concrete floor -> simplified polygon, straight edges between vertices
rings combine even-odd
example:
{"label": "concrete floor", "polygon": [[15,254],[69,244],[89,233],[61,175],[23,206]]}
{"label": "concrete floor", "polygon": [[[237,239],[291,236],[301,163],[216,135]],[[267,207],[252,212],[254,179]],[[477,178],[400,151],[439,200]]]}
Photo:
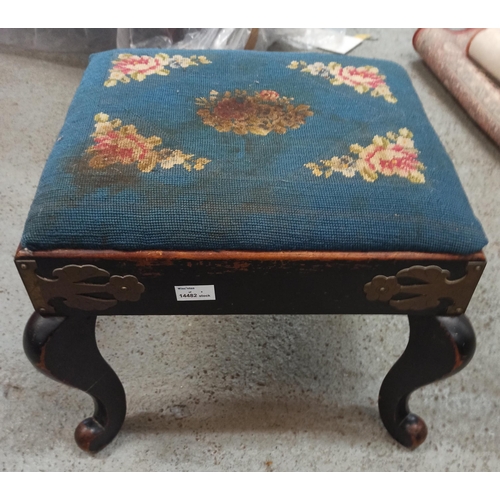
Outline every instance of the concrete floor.
{"label": "concrete floor", "polygon": [[76,424],[93,411],[90,397],[49,379],[33,369],[22,351],[22,332],[32,308],[12,260],[42,168],[65,117],[65,113],[84,70],[79,68],[6,53],[0,54],[0,298],[1,307],[0,328],[0,469],[10,471],[129,471],[498,471],[500,467],[499,367],[500,327],[500,203],[500,151],[474,124],[418,58],[411,45],[412,30],[357,30],[375,36],[354,50],[351,55],[385,58],[398,62],[408,70],[431,121],[453,161],[474,209],[491,240],[486,250],[489,263],[468,310],[479,340],[474,361],[460,374],[417,391],[411,399],[412,409],[426,420],[430,431],[427,440],[417,451],[409,452],[391,439],[379,420],[376,403],[380,382],[406,346],[408,321],[403,316],[135,317],[99,318],[97,339],[102,352],[122,380],[128,397],[128,415],[122,430],[114,442],[96,456],[86,455],[72,440]]}

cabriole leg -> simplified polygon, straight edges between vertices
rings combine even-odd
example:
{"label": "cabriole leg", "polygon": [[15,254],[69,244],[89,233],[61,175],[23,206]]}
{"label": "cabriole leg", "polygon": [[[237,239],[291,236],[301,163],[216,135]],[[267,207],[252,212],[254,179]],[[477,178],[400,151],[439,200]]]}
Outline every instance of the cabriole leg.
{"label": "cabriole leg", "polygon": [[426,423],[417,415],[410,412],[407,402],[412,392],[423,386],[456,373],[466,366],[473,356],[476,344],[474,331],[468,319],[463,315],[455,317],[409,316],[410,330],[409,342],[405,351],[389,372],[382,384],[379,396],[379,410],[383,423],[391,435],[404,446],[413,449],[423,443],[427,435]]}
{"label": "cabriole leg", "polygon": [[95,329],[96,315],[79,312],[66,317],[56,316],[43,316],[35,312],[27,323],[24,334],[24,351],[35,367],[49,377],[86,392],[93,398],[95,405],[94,415],[82,421],[75,430],[75,439],[79,447],[86,451],[97,452],[111,442],[122,426],[126,411],[126,401],[123,386],[115,373],[99,353],[95,338]]}

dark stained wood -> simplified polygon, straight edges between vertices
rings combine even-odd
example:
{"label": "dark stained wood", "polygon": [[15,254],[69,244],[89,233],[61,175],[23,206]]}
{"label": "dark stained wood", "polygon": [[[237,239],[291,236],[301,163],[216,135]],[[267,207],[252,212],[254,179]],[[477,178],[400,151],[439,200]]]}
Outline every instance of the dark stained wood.
{"label": "dark stained wood", "polygon": [[[465,276],[469,261],[484,262],[483,253],[470,256],[455,256],[436,254],[392,253],[272,252],[117,252],[113,251],[101,252],[61,250],[46,252],[18,252],[16,259],[18,265],[24,259],[36,260],[36,275],[52,280],[52,270],[69,265],[93,265],[107,271],[112,275],[134,275],[146,289],[138,302],[118,302],[115,306],[98,313],[105,315],[125,314],[132,315],[150,315],[274,314],[406,314],[409,312],[395,309],[388,302],[368,301],[363,287],[378,275],[393,276],[403,269],[416,265],[426,266],[435,265],[450,272],[450,279],[455,280]],[[216,301],[177,302],[174,287],[182,285],[215,285]],[[436,308],[414,313],[445,315],[450,302],[445,299]]]}
{"label": "dark stained wood", "polygon": [[429,260],[444,261],[452,260],[469,261],[482,261],[486,260],[483,252],[466,255],[417,252],[344,252],[322,251],[279,251],[267,252],[227,250],[221,251],[174,251],[150,250],[129,252],[113,250],[92,250],[64,249],[40,251],[31,251],[27,249],[18,248],[15,259],[34,258],[60,258],[64,259],[111,260],[134,261],[147,263],[151,261],[189,260],[196,261],[206,260],[277,261],[305,261],[309,260],[320,261],[356,261],[391,260],[412,261]]}
{"label": "dark stained wood", "polygon": [[465,315],[455,317],[409,316],[410,328],[410,339],[405,351],[389,372],[382,384],[379,396],[379,410],[383,423],[393,438],[407,448],[414,449],[425,441],[427,434],[427,427],[423,419],[409,410],[408,401],[412,392],[425,385],[457,373],[468,364],[474,355],[476,343],[474,331]]}
{"label": "dark stained wood", "polygon": [[255,48],[257,41],[259,32],[259,28],[252,28],[251,31],[249,38],[244,48],[246,50],[252,50]]}
{"label": "dark stained wood", "polygon": [[[481,273],[486,259],[482,252],[471,255],[434,254],[410,252],[298,252],[198,251],[144,251],[138,252],[74,250],[30,251],[19,248],[15,258],[18,269],[31,272],[31,280],[24,280],[31,296],[43,301],[41,279],[54,280],[53,270],[70,265],[91,265],[105,270],[112,276],[134,276],[145,288],[137,302],[121,300],[107,309],[88,313],[67,307],[62,299],[53,294],[48,300],[56,315],[50,316],[33,315],[25,330],[24,344],[26,353],[34,365],[48,376],[85,391],[94,398],[95,414],[80,423],[75,432],[77,443],[83,449],[95,452],[107,445],[117,434],[125,417],[126,406],[124,390],[118,378],[101,356],[95,344],[95,315],[177,315],[251,314],[409,314],[391,306],[388,301],[368,300],[364,288],[376,276],[394,276],[401,270],[415,266],[436,266],[450,273],[449,280],[458,280],[466,275],[469,262]],[[393,437],[408,448],[415,448],[425,440],[427,429],[423,420],[408,410],[408,397],[417,388],[457,372],[472,358],[475,345],[474,332],[465,316],[445,317],[452,300],[444,297],[436,308],[410,312],[410,341],[404,353],[385,378],[380,392],[379,409],[384,424]],[[175,285],[214,285],[216,301],[176,301]],[[473,288],[466,292],[472,296]],[[106,281],[109,277],[96,278]]]}
{"label": "dark stained wood", "polygon": [[95,328],[96,316],[85,313],[72,311],[69,316],[62,317],[56,316],[44,317],[35,312],[26,325],[23,344],[26,355],[36,368],[49,377],[84,391],[93,398],[95,406],[94,415],[82,421],[75,430],[75,439],[79,447],[86,451],[97,452],[111,442],[119,431],[124,421],[126,410],[125,392],[119,379],[100,354],[95,339]]}

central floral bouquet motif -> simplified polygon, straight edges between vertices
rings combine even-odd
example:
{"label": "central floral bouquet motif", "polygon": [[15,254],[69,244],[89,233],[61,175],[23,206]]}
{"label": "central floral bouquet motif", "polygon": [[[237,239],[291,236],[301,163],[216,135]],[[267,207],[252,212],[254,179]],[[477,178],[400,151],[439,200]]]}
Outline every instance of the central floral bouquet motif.
{"label": "central floral bouquet motif", "polygon": [[316,62],[312,64],[308,64],[303,61],[292,61],[287,68],[295,70],[301,68],[301,72],[307,73],[327,79],[333,85],[340,85],[344,84],[354,88],[357,92],[362,94],[369,92],[372,97],[382,97],[388,102],[393,103],[397,102],[385,80],[385,76],[379,73],[378,68],[371,66],[363,66],[357,68],[353,66],[343,66],[339,63],[335,62],[331,62],[327,65],[321,62]]}
{"label": "central floral bouquet motif", "polygon": [[378,173],[387,176],[396,175],[407,179],[413,183],[425,183],[425,178],[422,172],[426,167],[418,160],[418,150],[414,148],[413,135],[407,128],[399,129],[399,135],[389,131],[385,137],[375,136],[371,144],[365,148],[357,144],[350,145],[350,151],[358,156],[357,159],[351,156],[334,157],[328,160],[322,160],[318,163],[308,163],[303,166],[312,170],[313,174],[319,177],[323,175],[326,179],[336,172],[340,172],[346,177],[354,177],[357,172],[368,182],[373,182],[378,179]]}
{"label": "central floral bouquet motif", "polygon": [[110,121],[108,114],[98,113],[94,118],[96,122],[95,131],[92,135],[95,144],[86,150],[92,156],[89,162],[89,166],[96,169],[100,169],[117,164],[125,165],[136,164],[137,168],[143,172],[151,172],[159,163],[163,169],[170,169],[177,165],[182,165],[187,171],[196,170],[202,170],[211,160],[204,158],[193,159],[194,155],[184,153],[180,150],[166,149],[156,150],[155,148],[162,143],[162,139],[156,136],[146,137],[138,133],[135,125],[128,125],[122,126],[121,120],[117,119]]}
{"label": "central floral bouquet motif", "polygon": [[245,91],[238,90],[228,91],[221,95],[217,91],[211,90],[209,98],[196,98],[196,104],[201,107],[196,113],[201,117],[204,124],[214,127],[218,132],[233,132],[239,135],[253,134],[263,136],[273,132],[284,135],[288,129],[297,129],[305,123],[306,118],[314,114],[308,105],[301,104],[296,106],[292,104],[293,98],[281,96],[275,90],[263,90],[250,95]]}

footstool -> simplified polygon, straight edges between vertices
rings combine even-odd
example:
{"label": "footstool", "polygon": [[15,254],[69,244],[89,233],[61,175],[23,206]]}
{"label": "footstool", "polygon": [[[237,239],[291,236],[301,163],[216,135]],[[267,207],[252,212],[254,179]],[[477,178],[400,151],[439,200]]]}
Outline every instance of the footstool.
{"label": "footstool", "polygon": [[117,435],[127,413],[123,385],[97,349],[94,330],[97,315],[332,314],[404,314],[409,316],[410,334],[408,346],[382,383],[379,399],[381,420],[394,439],[411,449],[426,440],[426,423],[408,409],[408,400],[413,390],[461,370],[471,359],[475,349],[475,334],[464,314],[486,263],[482,248],[488,243],[480,224],[475,217],[452,164],[428,120],[406,72],[395,63],[328,54],[227,51],[168,52],[151,50],[109,51],[93,55],[44,171],[14,260],[35,310],[24,331],[24,349],[31,362],[45,374],[88,393],[95,401],[95,413],[76,427],[75,438],[81,448],[96,453]]}

